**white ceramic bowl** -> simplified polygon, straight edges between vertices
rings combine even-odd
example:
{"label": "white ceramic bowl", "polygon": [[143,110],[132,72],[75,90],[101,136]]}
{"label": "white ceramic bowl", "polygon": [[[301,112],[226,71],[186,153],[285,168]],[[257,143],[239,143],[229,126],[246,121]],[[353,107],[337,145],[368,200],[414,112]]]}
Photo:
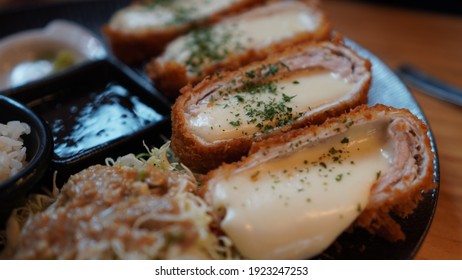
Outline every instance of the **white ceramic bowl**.
{"label": "white ceramic bowl", "polygon": [[84,28],[72,22],[64,20],[54,20],[42,29],[34,29],[20,32],[6,37],[0,41],[0,90],[6,89],[22,85],[31,81],[43,78],[56,72],[52,59],[46,59],[45,56],[52,57],[64,53],[72,58],[71,64],[74,65],[89,60],[101,59],[107,56],[107,51],[101,42],[90,32]]}

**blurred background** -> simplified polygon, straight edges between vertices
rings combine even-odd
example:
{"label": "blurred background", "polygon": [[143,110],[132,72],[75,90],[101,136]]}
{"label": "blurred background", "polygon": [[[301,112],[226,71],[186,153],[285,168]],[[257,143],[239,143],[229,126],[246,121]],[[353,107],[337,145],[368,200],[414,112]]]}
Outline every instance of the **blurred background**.
{"label": "blurred background", "polygon": [[[408,8],[426,10],[437,12],[449,13],[454,14],[462,14],[462,0],[395,0],[337,0],[344,2],[349,1],[354,2],[358,2],[375,3],[383,5],[391,5],[400,6]],[[26,5],[39,5],[45,3],[49,3],[71,1],[76,2],[80,1],[84,1],[91,2],[91,0],[0,0],[0,7],[4,8],[7,7],[20,7]]]}
{"label": "blurred background", "polygon": [[418,9],[431,11],[438,12],[450,13],[455,14],[462,14],[462,1],[458,0],[437,0],[439,1],[433,0],[357,0],[357,2],[375,3],[379,4],[388,5],[402,6],[402,7]]}
{"label": "blurred background", "polygon": [[[336,30],[375,54],[396,72],[401,65],[411,65],[441,80],[462,88],[462,14],[462,0],[320,0],[324,3],[323,7]],[[432,226],[424,244],[416,258],[421,259],[462,259],[462,145],[462,108],[425,95],[424,90],[410,86],[411,91],[423,110],[432,129],[437,142],[441,171],[441,186],[437,212]],[[37,16],[36,10],[30,9],[27,18],[20,18],[24,13],[21,8],[61,2],[94,2],[90,0],[0,0],[0,38],[18,31],[45,25],[50,19],[65,16],[71,19],[76,18],[81,20],[87,28],[99,33],[102,25],[110,18],[109,5],[115,10],[116,4],[128,3],[133,0],[99,0],[106,2],[91,7],[97,11],[98,18],[96,19],[87,14],[77,12],[74,5],[68,5],[63,15],[62,10],[46,7],[47,13]]]}

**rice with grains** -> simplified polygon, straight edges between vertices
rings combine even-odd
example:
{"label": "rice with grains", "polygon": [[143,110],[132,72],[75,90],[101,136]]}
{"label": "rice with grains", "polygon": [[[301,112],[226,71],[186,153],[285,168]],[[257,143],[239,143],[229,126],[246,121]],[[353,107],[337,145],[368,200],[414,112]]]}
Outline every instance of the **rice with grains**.
{"label": "rice with grains", "polygon": [[17,121],[10,121],[6,124],[0,123],[0,182],[1,182],[13,176],[25,167],[26,163],[26,148],[21,137],[22,135],[31,133],[31,129],[28,124]]}

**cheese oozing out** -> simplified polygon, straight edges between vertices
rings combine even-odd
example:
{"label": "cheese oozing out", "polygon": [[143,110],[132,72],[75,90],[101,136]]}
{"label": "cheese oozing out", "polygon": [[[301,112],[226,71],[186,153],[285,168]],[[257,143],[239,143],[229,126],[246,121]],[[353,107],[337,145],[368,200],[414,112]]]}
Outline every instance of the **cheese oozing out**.
{"label": "cheese oozing out", "polygon": [[[230,94],[218,94],[210,95],[196,104],[191,105],[188,109],[188,124],[194,135],[207,142],[226,140],[244,136],[257,134],[271,127],[288,122],[311,112],[318,108],[349,97],[356,86],[332,71],[307,70],[295,73],[277,81],[271,81],[261,87],[261,92],[256,93],[242,92]],[[272,118],[272,114],[277,114]]]}
{"label": "cheese oozing out", "polygon": [[161,4],[155,5],[155,3],[148,5],[131,5],[117,12],[112,18],[110,22],[111,27],[126,32],[144,32],[154,28],[161,28],[167,26],[172,26],[200,19],[212,14],[216,13],[229,7],[240,0],[222,0],[218,1],[206,0],[190,0],[186,1],[172,0],[171,3]]}
{"label": "cheese oozing out", "polygon": [[298,144],[296,149],[288,143],[266,152],[274,153],[264,160],[256,159],[226,175],[213,178],[207,185],[212,191],[211,195],[212,207],[216,209],[226,209],[225,217],[221,222],[221,228],[233,242],[238,251],[247,259],[300,259],[313,257],[327,248],[356,218],[367,205],[371,186],[389,169],[393,160],[393,146],[387,135],[387,121],[376,121],[372,123],[353,126],[347,131],[315,143]]}
{"label": "cheese oozing out", "polygon": [[272,44],[280,42],[298,35],[305,32],[312,32],[316,30],[320,23],[320,16],[307,6],[299,2],[293,1],[278,2],[252,10],[239,16],[234,17],[227,20],[210,28],[201,29],[180,37],[173,41],[166,49],[163,55],[157,59],[161,62],[172,61],[188,66],[188,73],[189,77],[201,74],[201,66],[206,65],[215,64],[223,60],[229,55],[233,54],[236,55],[244,52],[250,49],[262,49]]}

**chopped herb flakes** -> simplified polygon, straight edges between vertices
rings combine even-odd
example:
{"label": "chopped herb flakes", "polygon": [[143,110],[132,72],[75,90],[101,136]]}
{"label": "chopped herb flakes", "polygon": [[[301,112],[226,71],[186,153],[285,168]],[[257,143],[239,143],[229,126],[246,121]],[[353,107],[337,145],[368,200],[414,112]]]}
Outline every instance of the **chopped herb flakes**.
{"label": "chopped herb flakes", "polygon": [[242,96],[238,95],[234,95],[234,99],[235,98],[239,101],[237,102],[242,102],[240,103],[244,102],[244,98]]}
{"label": "chopped herb flakes", "polygon": [[285,102],[289,102],[294,98],[297,96],[287,96],[287,95],[283,93],[282,96],[283,94],[283,101]]}
{"label": "chopped herb flakes", "polygon": [[329,150],[329,154],[333,155],[337,153],[338,153],[337,149],[336,149],[333,147]]}
{"label": "chopped herb flakes", "polygon": [[[173,0],[143,0],[141,3],[146,7],[152,9],[159,7],[166,8],[171,11],[173,18],[168,22],[166,22],[166,25],[181,24],[190,22],[194,20],[194,15],[197,11],[197,7],[191,6],[181,6],[181,1]],[[208,2],[207,0],[203,2]]]}
{"label": "chopped herb flakes", "polygon": [[274,76],[278,73],[279,69],[279,66],[277,64],[273,64],[266,68],[267,70],[266,74],[265,72],[265,77]]}
{"label": "chopped herb flakes", "polygon": [[342,145],[343,144],[348,144],[349,142],[349,138],[345,137],[341,140]]}
{"label": "chopped herb flakes", "polygon": [[237,42],[233,42],[233,38],[237,35],[231,28],[219,31],[210,27],[202,27],[192,32],[184,48],[190,52],[188,57],[185,62],[190,72],[199,75],[203,75],[202,68],[205,64],[212,64],[217,63],[225,59],[231,53],[238,52],[244,48]]}
{"label": "chopped herb flakes", "polygon": [[229,122],[232,126],[237,127],[241,125],[241,123],[238,119],[237,121],[231,121]]}
{"label": "chopped herb flakes", "polygon": [[220,95],[223,100],[230,100],[232,97],[238,102],[225,105],[229,106],[240,106],[239,110],[244,110],[245,114],[234,115],[236,118],[229,123],[235,127],[244,123],[253,125],[261,132],[265,133],[277,126],[281,126],[289,124],[295,121],[301,114],[294,114],[292,107],[287,105],[297,96],[290,96],[284,93],[282,88],[278,88],[277,80],[269,78],[275,76],[281,68],[279,64],[273,64],[271,65],[264,65],[257,69],[250,70],[242,73],[240,79],[233,79],[235,85],[238,81],[242,84],[238,88],[229,86],[225,91],[220,90]]}

